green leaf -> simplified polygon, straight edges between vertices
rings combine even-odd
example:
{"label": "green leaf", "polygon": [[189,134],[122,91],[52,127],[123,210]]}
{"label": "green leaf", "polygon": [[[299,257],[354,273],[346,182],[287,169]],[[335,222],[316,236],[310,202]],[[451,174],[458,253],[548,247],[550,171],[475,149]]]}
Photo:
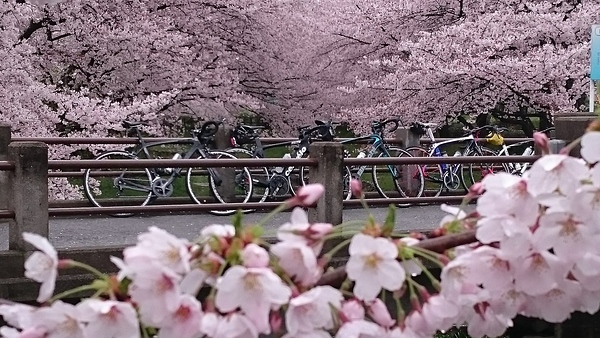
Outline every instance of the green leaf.
{"label": "green leaf", "polygon": [[251,235],[252,233],[252,237],[256,239],[261,238],[264,232],[264,229],[259,225],[255,225],[248,227],[247,232],[248,230]]}
{"label": "green leaf", "polygon": [[236,213],[233,217],[233,224],[235,231],[235,237],[241,237],[242,231],[242,221],[243,215],[242,211],[238,209]]}
{"label": "green leaf", "polygon": [[384,236],[388,236],[393,232],[395,225],[395,214],[396,208],[394,204],[390,204],[389,207],[385,222],[382,229],[382,232]]}

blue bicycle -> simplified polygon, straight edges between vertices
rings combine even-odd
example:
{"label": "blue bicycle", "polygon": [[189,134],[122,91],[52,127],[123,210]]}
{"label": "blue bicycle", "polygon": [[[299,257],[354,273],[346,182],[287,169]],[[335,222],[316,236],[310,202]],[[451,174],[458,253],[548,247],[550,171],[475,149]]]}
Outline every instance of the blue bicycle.
{"label": "blue bicycle", "polygon": [[[420,197],[423,191],[424,183],[424,179],[416,164],[405,164],[403,165],[374,165],[370,168],[366,165],[350,168],[351,177],[362,181],[362,177],[365,173],[370,174],[373,185],[381,197],[385,198],[408,197]],[[398,147],[393,147],[387,144],[384,139],[384,132],[395,132],[399,126],[400,119],[396,118],[390,118],[383,121],[374,121],[371,125],[372,135],[354,138],[348,140],[342,141],[343,144],[352,143],[363,140],[369,140],[369,146],[358,153],[357,158],[388,157],[413,157],[410,153]],[[367,182],[363,182],[363,189],[368,191],[367,187]],[[345,155],[350,158],[350,152],[346,150]],[[407,206],[411,204],[397,204],[400,206]],[[390,126],[389,130],[385,130]]]}

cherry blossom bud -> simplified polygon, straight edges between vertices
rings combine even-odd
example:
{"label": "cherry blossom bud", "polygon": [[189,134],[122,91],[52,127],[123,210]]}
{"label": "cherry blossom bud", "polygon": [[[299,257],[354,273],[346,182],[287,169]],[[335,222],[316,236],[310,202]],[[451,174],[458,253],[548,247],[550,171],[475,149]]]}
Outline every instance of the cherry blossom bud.
{"label": "cherry blossom bud", "polygon": [[37,327],[32,327],[34,328],[29,328],[22,331],[19,336],[21,338],[41,338],[46,337],[47,333],[45,329]]}
{"label": "cherry blossom bud", "polygon": [[533,136],[534,142],[541,150],[543,154],[548,154],[550,153],[549,148],[549,140],[546,134],[539,132],[534,132]]}
{"label": "cherry blossom bud", "polygon": [[341,313],[343,320],[347,321],[360,320],[364,319],[365,311],[361,303],[356,299],[352,299],[343,303],[341,309]]}
{"label": "cherry blossom bud", "polygon": [[357,179],[354,179],[354,178],[350,180],[350,188],[353,196],[357,198],[362,198],[362,192],[363,194],[362,185],[362,181]]}
{"label": "cherry blossom bud", "polygon": [[469,197],[473,197],[478,196],[484,193],[485,189],[485,188],[482,182],[476,182],[470,187],[467,195],[467,199]]}
{"label": "cherry blossom bud", "polygon": [[332,231],[333,227],[333,225],[328,223],[315,223],[311,225],[310,226],[307,232],[308,238],[314,240],[318,240],[322,239]]}
{"label": "cherry blossom bud", "polygon": [[269,262],[269,256],[266,250],[256,244],[253,243],[246,245],[242,251],[241,255],[244,265],[249,268],[263,268],[268,266]]}
{"label": "cherry blossom bud", "polygon": [[280,313],[278,312],[271,312],[269,320],[270,326],[272,331],[274,332],[278,332],[281,330],[282,326],[282,318]]}
{"label": "cherry blossom bud", "polygon": [[393,320],[385,304],[378,297],[376,299],[368,303],[368,313],[371,318],[378,324],[383,327],[389,328],[395,324],[395,320]]}
{"label": "cherry blossom bud", "polygon": [[306,207],[314,205],[319,198],[321,198],[324,193],[324,186],[321,184],[309,184],[299,188],[296,195],[285,202],[289,207],[298,206],[304,206]]}
{"label": "cherry blossom bud", "polygon": [[57,268],[60,269],[67,269],[73,267],[72,264],[73,261],[69,259],[61,259],[59,260],[58,261]]}

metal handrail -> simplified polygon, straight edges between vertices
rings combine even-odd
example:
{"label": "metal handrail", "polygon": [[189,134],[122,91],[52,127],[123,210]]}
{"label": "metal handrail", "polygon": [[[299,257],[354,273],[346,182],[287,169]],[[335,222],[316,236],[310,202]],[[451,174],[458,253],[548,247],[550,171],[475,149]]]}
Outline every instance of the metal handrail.
{"label": "metal handrail", "polygon": [[[42,142],[51,145],[61,144],[63,145],[86,144],[137,144],[140,140],[136,138],[92,137],[90,138],[78,137],[18,137],[12,137],[11,142]],[[297,141],[298,137],[278,138],[265,137],[258,139],[264,144],[270,144]],[[149,142],[178,141],[182,142],[186,141],[193,142],[192,138],[177,138],[145,137],[144,140]],[[533,141],[533,138],[504,138],[504,143],[509,144],[526,141]],[[385,138],[384,141],[390,144],[401,144],[403,141],[396,138]],[[432,143],[429,138],[422,138],[419,143],[426,144]],[[353,138],[335,138],[334,141],[341,142],[350,140]],[[436,138],[436,142],[451,140],[454,138]],[[360,140],[352,143],[367,144],[370,140]],[[485,142],[485,138],[479,138],[477,142]]]}
{"label": "metal handrail", "polygon": [[231,159],[151,159],[117,160],[48,160],[48,169],[91,169],[114,168],[140,168],[163,167],[175,167],[180,168],[201,167],[205,168],[218,167],[236,167],[291,166],[316,166],[318,162],[316,158],[303,158],[299,159],[293,158],[275,158],[259,159],[253,158]]}
{"label": "metal handrail", "polygon": [[15,166],[14,162],[10,161],[0,161],[0,171],[13,171],[15,170]]}
{"label": "metal handrail", "polygon": [[435,164],[454,164],[477,163],[533,163],[541,157],[539,156],[438,156],[434,157],[388,157],[366,158],[344,158],[344,164],[353,166],[354,165],[387,165],[414,164],[422,165]]}

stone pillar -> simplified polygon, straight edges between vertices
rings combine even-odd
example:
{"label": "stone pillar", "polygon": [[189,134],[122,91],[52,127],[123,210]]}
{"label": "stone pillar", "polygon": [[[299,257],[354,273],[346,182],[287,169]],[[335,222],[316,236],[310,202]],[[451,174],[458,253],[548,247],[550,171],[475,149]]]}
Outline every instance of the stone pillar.
{"label": "stone pillar", "polygon": [[344,176],[343,153],[343,145],[336,142],[317,142],[309,145],[310,158],[318,159],[318,166],[310,168],[309,183],[321,183],[325,188],[325,192],[322,198],[318,200],[316,208],[310,209],[308,214],[310,222],[330,223],[334,225],[342,223],[343,217],[343,203],[344,197],[343,192]]}
{"label": "stone pillar", "polygon": [[[419,170],[419,165],[397,165],[396,168],[401,176],[401,180],[398,182],[402,189],[408,197],[412,196],[416,196],[416,192],[420,189],[421,182],[414,178],[414,173]],[[421,135],[412,132],[409,127],[399,127],[396,131],[396,138],[402,141],[400,147],[404,149],[410,147],[421,147],[420,143]],[[390,156],[397,156],[399,155],[390,150]],[[414,153],[410,155],[415,155]]]}
{"label": "stone pillar", "polygon": [[14,142],[9,145],[8,153],[9,160],[15,162],[15,170],[8,175],[9,182],[8,187],[9,192],[8,209],[14,212],[15,218],[9,222],[9,250],[29,251],[36,249],[22,239],[22,232],[28,232],[35,233],[47,238],[49,233],[48,214],[48,183],[47,179],[48,169],[48,148],[46,144],[41,142]]}
{"label": "stone pillar", "polygon": [[400,147],[404,148],[404,149],[409,147],[420,146],[420,141],[421,135],[416,134],[412,132],[411,131],[409,127],[399,127],[396,131],[396,139],[400,140],[402,142],[401,143]]}
{"label": "stone pillar", "polygon": [[[558,114],[554,116],[555,132],[556,139],[565,141],[567,145],[583,135],[586,129],[590,123],[598,118],[596,114],[583,113],[577,114]],[[580,157],[580,147],[578,146],[571,151],[570,156]]]}
{"label": "stone pillar", "polygon": [[[11,130],[10,126],[6,125],[0,125],[0,161],[4,161],[8,160],[8,148],[11,141]],[[8,171],[0,171],[0,210],[4,210],[8,209],[8,202],[9,198],[8,193]],[[4,222],[1,219],[0,222]]]}

